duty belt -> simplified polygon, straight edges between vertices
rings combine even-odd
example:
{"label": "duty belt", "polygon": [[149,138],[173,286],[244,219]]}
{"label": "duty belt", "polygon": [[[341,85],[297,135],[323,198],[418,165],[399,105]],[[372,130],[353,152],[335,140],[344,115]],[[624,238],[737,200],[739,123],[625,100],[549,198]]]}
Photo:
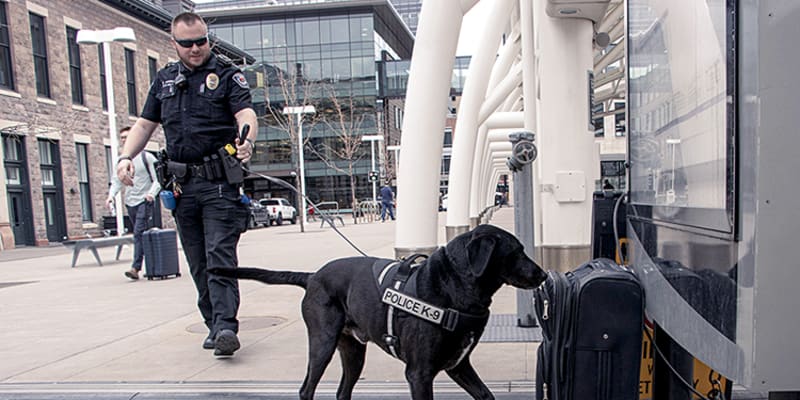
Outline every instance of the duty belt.
{"label": "duty belt", "polygon": [[218,180],[226,178],[223,168],[222,163],[219,159],[210,159],[202,163],[185,164],[188,175],[202,178],[208,180]]}

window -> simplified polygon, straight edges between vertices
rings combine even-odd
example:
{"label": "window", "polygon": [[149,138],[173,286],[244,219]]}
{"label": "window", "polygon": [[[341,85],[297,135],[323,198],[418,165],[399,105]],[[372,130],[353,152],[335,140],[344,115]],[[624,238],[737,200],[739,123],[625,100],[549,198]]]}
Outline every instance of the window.
{"label": "window", "polygon": [[[618,112],[615,116],[615,136],[621,137],[625,136],[626,128],[626,123],[625,119],[626,115],[625,112]],[[625,102],[614,102],[614,110],[625,110]]]}
{"label": "window", "polygon": [[12,64],[11,60],[10,37],[7,15],[7,3],[3,2],[0,2],[0,87],[11,90],[15,89],[14,84]]}
{"label": "window", "polygon": [[397,129],[402,129],[402,126],[403,112],[400,108],[400,107],[395,106],[394,109],[394,127]]}
{"label": "window", "polygon": [[23,137],[7,135],[3,134],[2,138],[3,142],[4,156],[4,162],[6,177],[6,181],[7,185],[21,185],[23,182],[23,173],[24,163],[22,146],[24,145]]}
{"label": "window", "polygon": [[450,166],[451,158],[450,156],[443,156],[441,164],[441,172],[440,170],[441,175],[449,175]]}
{"label": "window", "polygon": [[80,52],[78,44],[76,40],[77,33],[77,29],[70,27],[66,27],[67,47],[69,62],[70,80],[72,92],[72,100],[73,104],[84,105],[84,100],[82,82]]}
{"label": "window", "polygon": [[48,67],[47,50],[45,23],[44,17],[31,13],[29,15],[34,65],[35,81],[36,85],[37,95],[49,98],[51,97],[50,88]]}
{"label": "window", "polygon": [[135,78],[135,52],[129,49],[125,49],[126,79],[128,98],[128,113],[135,116],[138,115],[138,110],[136,96],[137,96]]}
{"label": "window", "polygon": [[148,63],[149,75],[150,83],[154,82],[157,76],[158,68],[156,59],[152,57],[148,57]]}
{"label": "window", "polygon": [[446,147],[452,147],[452,129],[450,128],[446,128],[444,132],[444,137],[443,146]]}
{"label": "window", "polygon": [[590,114],[591,120],[591,125],[594,130],[594,137],[603,137],[605,132],[604,125],[604,112],[605,108],[603,102],[599,103],[594,103]]}
{"label": "window", "polygon": [[107,91],[106,80],[104,56],[103,45],[101,42],[98,46],[98,56],[99,62],[100,80],[102,107],[103,110],[108,110]]}
{"label": "window", "polygon": [[593,120],[594,132],[594,136],[597,137],[604,137],[605,130],[604,127],[604,117],[601,116],[594,119]]}
{"label": "window", "polygon": [[88,146],[79,142],[76,146],[77,156],[78,180],[80,196],[82,220],[91,222],[93,220],[92,203],[90,188],[88,157]]}
{"label": "window", "polygon": [[[40,139],[38,142],[40,155],[40,165],[46,167],[53,167],[55,164],[51,146],[49,142]],[[42,186],[55,186],[56,181],[55,178],[55,172],[53,168],[42,168],[41,172],[42,174]]]}

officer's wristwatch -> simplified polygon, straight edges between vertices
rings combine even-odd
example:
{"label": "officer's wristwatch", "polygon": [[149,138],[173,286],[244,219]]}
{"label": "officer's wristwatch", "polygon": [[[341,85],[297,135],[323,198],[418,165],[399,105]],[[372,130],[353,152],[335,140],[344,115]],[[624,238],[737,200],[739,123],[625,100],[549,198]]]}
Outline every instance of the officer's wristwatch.
{"label": "officer's wristwatch", "polygon": [[118,163],[124,160],[132,161],[132,158],[130,156],[126,155],[119,155],[117,163]]}

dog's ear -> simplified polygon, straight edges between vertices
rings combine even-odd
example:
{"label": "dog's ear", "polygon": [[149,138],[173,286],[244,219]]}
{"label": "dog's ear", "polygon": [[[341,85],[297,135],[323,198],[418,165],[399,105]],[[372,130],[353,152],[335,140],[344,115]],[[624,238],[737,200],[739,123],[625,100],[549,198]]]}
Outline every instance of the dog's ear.
{"label": "dog's ear", "polygon": [[469,241],[467,245],[467,252],[468,260],[470,265],[469,270],[471,272],[477,277],[482,276],[485,270],[488,265],[495,247],[495,239],[487,235],[485,236],[479,236]]}

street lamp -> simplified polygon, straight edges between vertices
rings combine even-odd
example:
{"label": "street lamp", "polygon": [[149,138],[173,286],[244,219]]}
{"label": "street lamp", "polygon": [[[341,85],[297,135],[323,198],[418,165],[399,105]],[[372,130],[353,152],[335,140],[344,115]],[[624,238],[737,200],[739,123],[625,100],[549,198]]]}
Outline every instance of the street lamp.
{"label": "street lamp", "polygon": [[394,153],[394,173],[396,179],[398,177],[399,169],[399,153],[401,146],[399,145],[391,145],[386,147],[388,151],[393,151]]}
{"label": "street lamp", "polygon": [[[362,140],[371,142],[371,172],[375,172],[375,164],[374,145],[375,141],[381,141],[385,139],[382,135],[363,135]],[[376,189],[376,184],[377,179],[372,181],[372,198],[374,204],[377,196]]]}
{"label": "street lamp", "polygon": [[312,105],[304,106],[284,107],[282,113],[285,115],[293,114],[296,116],[298,128],[298,148],[299,166],[301,199],[301,211],[303,226],[307,225],[307,211],[305,185],[304,162],[303,135],[302,120],[304,114],[312,114],[316,113],[315,107]]}
{"label": "street lamp", "polygon": [[[110,30],[88,30],[82,29],[77,32],[76,42],[80,45],[94,45],[102,43],[104,61],[106,93],[109,132],[111,143],[112,169],[114,174],[118,159],[118,141],[113,89],[112,66],[110,51],[110,42],[134,42],[136,39],[133,29],[126,27],[118,27]],[[116,230],[118,237],[122,235],[124,227],[121,194],[119,191],[115,197]]]}

